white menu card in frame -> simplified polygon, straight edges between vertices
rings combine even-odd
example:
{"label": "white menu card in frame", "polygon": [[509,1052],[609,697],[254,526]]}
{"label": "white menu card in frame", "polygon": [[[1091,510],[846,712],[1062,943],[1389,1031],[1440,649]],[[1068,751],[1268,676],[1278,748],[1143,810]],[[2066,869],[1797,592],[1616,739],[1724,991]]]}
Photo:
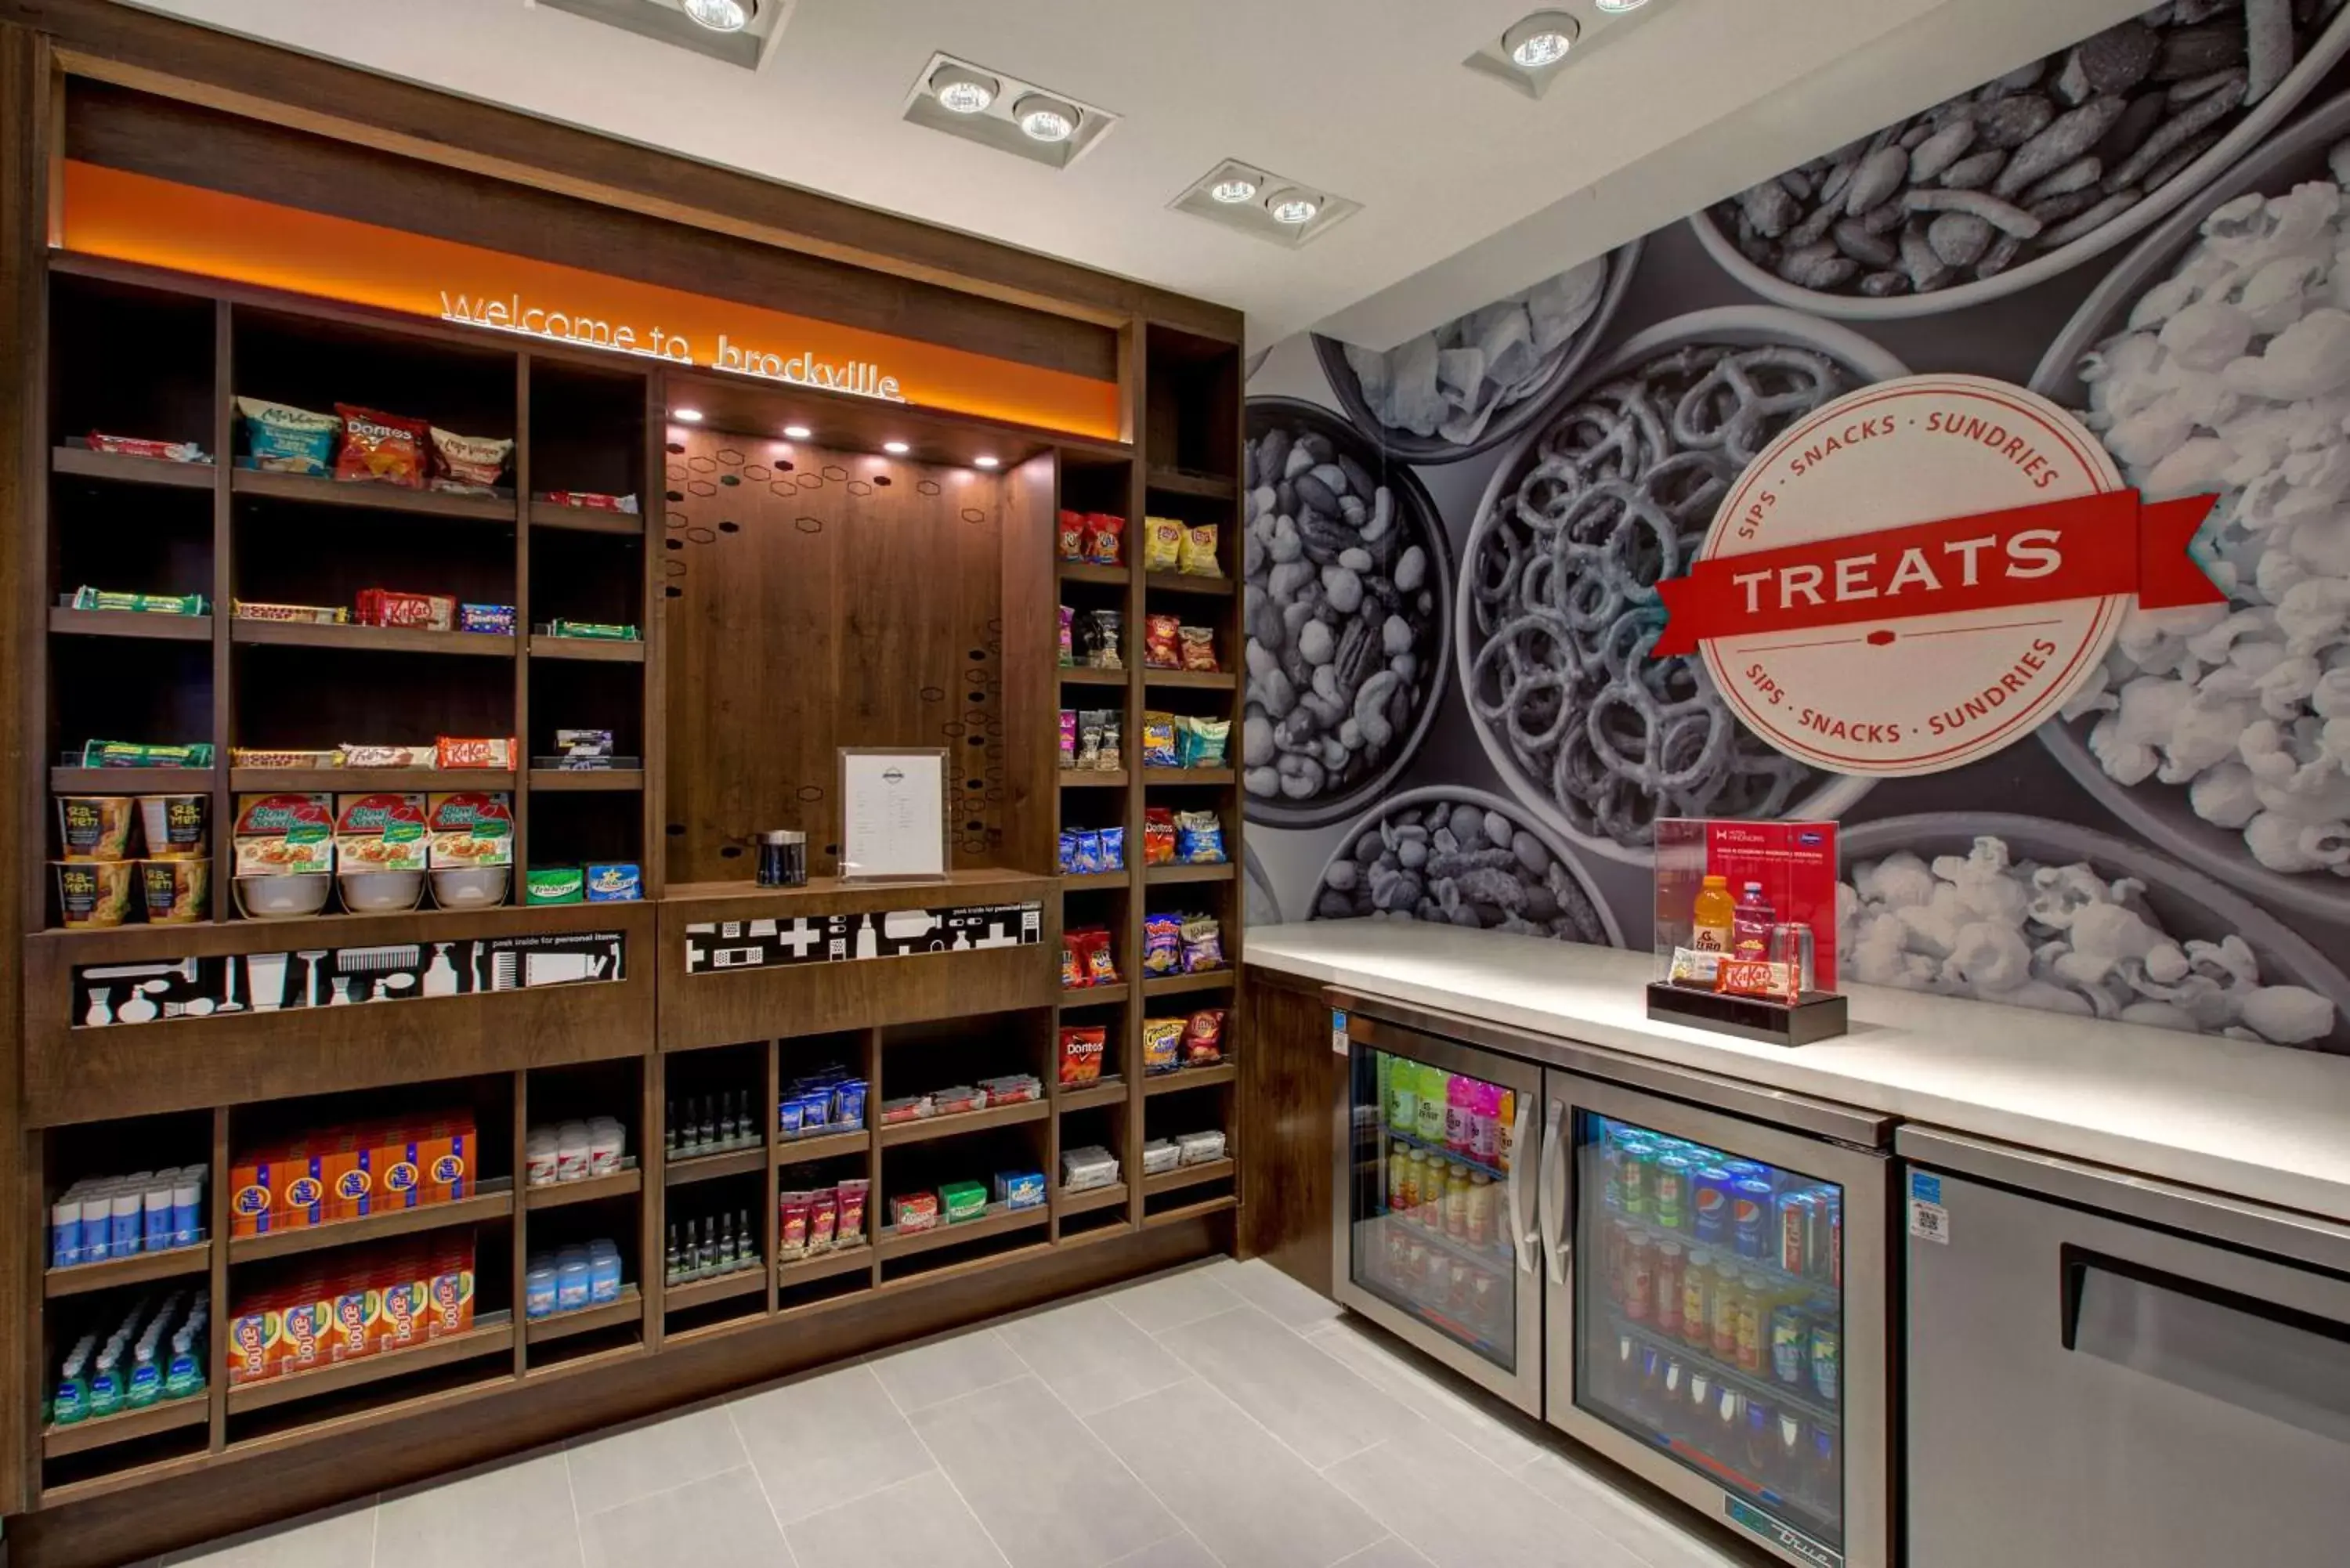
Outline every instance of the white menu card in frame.
{"label": "white menu card in frame", "polygon": [[947,752],[944,748],[839,748],[841,819],[839,873],[843,882],[911,882],[944,880],[948,871],[946,779]]}

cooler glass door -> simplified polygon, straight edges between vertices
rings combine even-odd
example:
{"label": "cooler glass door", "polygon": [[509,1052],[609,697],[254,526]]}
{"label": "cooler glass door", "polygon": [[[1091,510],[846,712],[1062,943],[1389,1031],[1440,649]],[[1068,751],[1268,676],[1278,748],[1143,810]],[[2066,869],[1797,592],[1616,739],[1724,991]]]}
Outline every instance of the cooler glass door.
{"label": "cooler glass door", "polygon": [[1334,1012],[1334,1046],[1343,1044],[1349,1059],[1337,1136],[1334,1278],[1338,1300],[1533,1416],[1541,1414],[1543,1285],[1534,1238],[1534,1159],[1542,1072],[1531,1064],[1359,1015]]}
{"label": "cooler glass door", "polygon": [[1882,1568],[1888,1541],[1884,1220],[1888,1163],[1879,1156],[1561,1073],[1552,1073],[1545,1099],[1539,1222],[1552,1290],[1548,1418],[1795,1563]]}

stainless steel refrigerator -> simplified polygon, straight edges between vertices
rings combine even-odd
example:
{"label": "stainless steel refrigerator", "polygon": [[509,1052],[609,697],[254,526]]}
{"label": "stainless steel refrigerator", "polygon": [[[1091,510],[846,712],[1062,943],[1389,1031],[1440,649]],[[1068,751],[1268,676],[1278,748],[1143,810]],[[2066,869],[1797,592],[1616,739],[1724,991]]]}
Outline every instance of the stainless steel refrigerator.
{"label": "stainless steel refrigerator", "polygon": [[2153,1568],[2239,1563],[2268,1568],[2338,1568],[2350,1559],[2342,1501],[2350,1484],[2350,1227],[1959,1135],[1905,1127],[1896,1141],[1907,1166],[1908,1559],[1911,1568],[2062,1568],[2108,1563]]}
{"label": "stainless steel refrigerator", "polygon": [[1887,1337],[1892,1119],[1652,1062],[1376,1001],[1347,998],[1333,1015],[1333,1046],[1349,1057],[1337,1139],[1334,1276],[1338,1299],[1447,1366],[1725,1522],[1789,1562],[1831,1568],[1887,1568],[1891,1561],[1890,1428],[1893,1379]]}

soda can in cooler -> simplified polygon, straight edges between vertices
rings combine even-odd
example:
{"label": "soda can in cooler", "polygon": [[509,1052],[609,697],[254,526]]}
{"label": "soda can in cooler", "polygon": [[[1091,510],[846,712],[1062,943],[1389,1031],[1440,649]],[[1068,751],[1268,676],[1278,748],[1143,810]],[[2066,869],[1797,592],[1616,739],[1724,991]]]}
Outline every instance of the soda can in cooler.
{"label": "soda can in cooler", "polygon": [[1490,1338],[1497,1338],[1504,1326],[1497,1275],[1486,1271],[1479,1271],[1472,1276],[1471,1309],[1468,1320],[1479,1333]]}
{"label": "soda can in cooler", "polygon": [[1691,1229],[1698,1242],[1710,1245],[1721,1244],[1730,1240],[1731,1226],[1731,1177],[1727,1170],[1716,1165],[1698,1168],[1691,1176]]}
{"label": "soda can in cooler", "polygon": [[1770,1325],[1770,1359],[1772,1374],[1778,1383],[1791,1388],[1801,1389],[1809,1382],[1812,1325],[1804,1309],[1794,1303],[1781,1303],[1773,1309]]}
{"label": "soda can in cooler", "polygon": [[1835,1200],[1826,1189],[1819,1189],[1806,1194],[1804,1251],[1807,1277],[1824,1283],[1831,1280],[1834,1243],[1831,1238],[1830,1205]]}
{"label": "soda can in cooler", "polygon": [[1773,1252],[1772,1228],[1774,1218],[1773,1188],[1766,1179],[1749,1178],[1733,1181],[1731,1191],[1732,1228],[1735,1251],[1740,1257],[1753,1260],[1768,1259]]}
{"label": "soda can in cooler", "polygon": [[1622,1172],[1626,1150],[1621,1141],[1621,1135],[1610,1127],[1601,1148],[1600,1158],[1603,1183],[1603,1207],[1609,1212],[1621,1212],[1623,1208]]}
{"label": "soda can in cooler", "polygon": [[1647,1322],[1650,1318],[1655,1298],[1655,1278],[1658,1257],[1658,1245],[1644,1235],[1635,1237],[1627,1261],[1621,1299],[1627,1316],[1637,1322]]}
{"label": "soda can in cooler", "polygon": [[1829,1283],[1838,1291],[1842,1289],[1842,1241],[1840,1197],[1831,1196],[1826,1202],[1828,1247],[1827,1275]]}
{"label": "soda can in cooler", "polygon": [[1622,1211],[1628,1216],[1645,1219],[1649,1213],[1652,1181],[1658,1156],[1651,1146],[1645,1141],[1626,1137],[1618,1144],[1622,1151],[1618,1175],[1618,1191]]}
{"label": "soda can in cooler", "polygon": [[1770,1181],[1773,1174],[1771,1168],[1759,1162],[1731,1159],[1716,1162],[1731,1175],[1733,1182],[1753,1180]]}
{"label": "soda can in cooler", "polygon": [[1773,1249],[1768,1260],[1783,1272],[1801,1278],[1805,1272],[1811,1199],[1806,1193],[1792,1192],[1780,1195],[1774,1202],[1776,1228],[1773,1233]]}
{"label": "soda can in cooler", "polygon": [[1685,1156],[1676,1154],[1659,1157],[1653,1168],[1649,1206],[1651,1222],[1663,1231],[1680,1231],[1688,1225],[1692,1167]]}
{"label": "soda can in cooler", "polygon": [[1822,1314],[1812,1321],[1808,1347],[1807,1370],[1813,1389],[1822,1403],[1832,1407],[1837,1406],[1841,1390],[1841,1329],[1835,1315]]}

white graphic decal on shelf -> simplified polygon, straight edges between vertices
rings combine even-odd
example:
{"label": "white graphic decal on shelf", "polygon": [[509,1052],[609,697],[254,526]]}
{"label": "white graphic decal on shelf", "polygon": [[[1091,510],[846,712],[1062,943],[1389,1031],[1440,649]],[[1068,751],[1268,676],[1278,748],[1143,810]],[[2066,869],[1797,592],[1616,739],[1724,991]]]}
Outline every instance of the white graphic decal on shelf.
{"label": "white graphic decal on shelf", "polygon": [[1042,904],[1033,903],[905,909],[858,914],[818,915],[783,919],[696,923],[687,926],[686,965],[688,974],[1034,945],[1042,940]]}

